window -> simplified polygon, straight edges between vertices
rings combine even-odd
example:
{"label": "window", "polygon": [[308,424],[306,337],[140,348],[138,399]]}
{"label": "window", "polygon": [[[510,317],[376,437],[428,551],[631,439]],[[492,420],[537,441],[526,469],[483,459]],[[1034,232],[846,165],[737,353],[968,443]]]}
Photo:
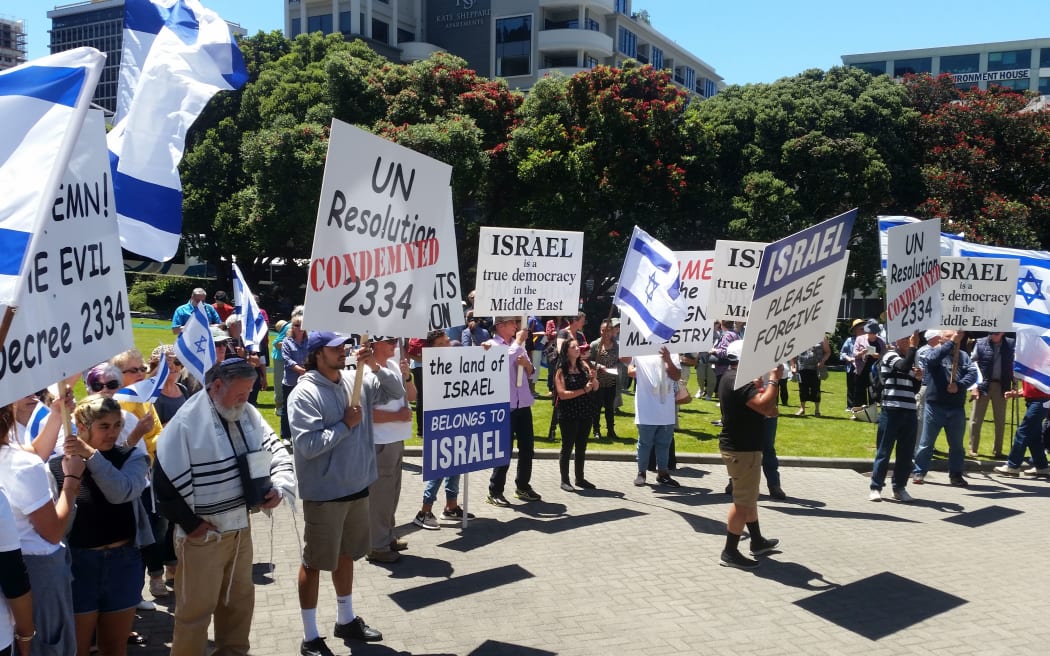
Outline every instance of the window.
{"label": "window", "polygon": [[1050,48],[1041,48],[1040,53],[1040,67],[1050,67]]}
{"label": "window", "polygon": [[979,63],[980,57],[978,53],[941,56],[940,61],[940,72],[952,74],[969,73],[974,73],[979,72]]}
{"label": "window", "polygon": [[329,13],[308,17],[308,32],[312,33],[313,32],[320,31],[324,34],[328,34],[332,33],[332,15]]}
{"label": "window", "polygon": [[615,5],[615,12],[623,14],[628,15],[628,0],[616,0]]}
{"label": "window", "polygon": [[637,36],[625,27],[621,26],[618,29],[618,50],[623,54],[633,58],[637,56]]}
{"label": "window", "polygon": [[293,18],[291,22],[291,30],[290,37],[294,38],[295,37],[302,33],[301,24],[301,18]]}
{"label": "window", "polygon": [[1030,89],[1030,81],[1027,77],[1023,79],[1003,80],[988,83],[989,87],[993,85],[997,85],[1001,87],[1018,91],[1026,91]]}
{"label": "window", "polygon": [[705,78],[704,83],[704,97],[713,97],[717,92],[717,84],[713,81]]}
{"label": "window", "polygon": [[591,69],[597,67],[600,63],[598,59],[592,56],[584,56],[584,68]]}
{"label": "window", "polygon": [[683,85],[688,89],[694,90],[696,85],[696,74],[693,68],[687,66],[683,68]]}
{"label": "window", "polygon": [[340,32],[344,34],[352,34],[352,13],[349,11],[342,11],[339,15],[339,22]]}
{"label": "window", "polygon": [[865,71],[874,76],[879,75],[886,74],[886,61],[874,61],[872,62],[866,62],[851,64],[851,66]]}
{"label": "window", "polygon": [[497,19],[496,24],[496,45],[495,49],[496,63],[496,75],[500,77],[531,75],[532,31],[532,15]]}
{"label": "window", "polygon": [[997,71],[1008,70],[1027,69],[1031,67],[1031,49],[1026,50],[1022,50],[999,52],[990,52],[988,55],[988,71]]}
{"label": "window", "polygon": [[415,34],[408,30],[401,28],[397,28],[397,35],[398,43],[415,42]]}
{"label": "window", "polygon": [[903,59],[894,61],[893,72],[893,76],[896,78],[902,77],[908,74],[930,73],[932,69],[932,60],[928,57],[924,58]]}
{"label": "window", "polygon": [[651,56],[650,62],[654,69],[661,70],[664,68],[664,52],[659,48],[654,46],[650,48]]}
{"label": "window", "polygon": [[384,43],[389,43],[389,33],[390,27],[388,23],[373,18],[372,23],[372,38],[377,41]]}

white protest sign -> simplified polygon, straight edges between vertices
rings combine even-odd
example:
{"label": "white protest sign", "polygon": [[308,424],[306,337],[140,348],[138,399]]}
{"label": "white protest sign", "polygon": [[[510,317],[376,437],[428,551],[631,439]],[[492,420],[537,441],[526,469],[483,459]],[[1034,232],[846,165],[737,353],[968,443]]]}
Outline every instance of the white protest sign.
{"label": "white protest sign", "polygon": [[509,463],[511,454],[508,347],[495,345],[488,349],[477,347],[423,348],[423,395],[426,400],[423,415],[423,479],[427,480],[501,466]]}
{"label": "white protest sign", "polygon": [[342,122],[333,119],[307,280],[304,319],[312,329],[418,338],[431,321],[435,288],[441,288],[441,277],[450,273],[438,267],[443,250],[455,248],[455,241],[445,242],[450,232],[438,229],[452,218],[449,211],[450,166]]}
{"label": "white protest sign", "polygon": [[652,342],[644,338],[629,316],[623,315],[620,336],[620,355],[625,357],[658,353],[665,344],[672,353],[705,352],[710,349],[712,338],[712,321],[708,320],[707,304],[713,279],[713,269],[715,261],[715,251],[676,251],[675,255],[680,264],[680,293],[686,300],[687,313],[684,325],[665,343]]}
{"label": "white protest sign", "polygon": [[[850,252],[851,251],[847,250],[845,256],[839,261],[833,264],[829,270],[827,279],[832,287],[836,287],[841,290],[843,289],[848,268],[848,264]],[[824,327],[824,333],[828,334],[835,333],[838,319],[838,312],[828,313],[827,322]]]}
{"label": "white protest sign", "polygon": [[767,247],[765,243],[741,241],[717,240],[715,247],[714,279],[707,304],[709,318],[713,321],[747,321],[763,249]]}
{"label": "white protest sign", "polygon": [[940,219],[931,219],[890,228],[887,232],[886,323],[887,339],[891,342],[911,334],[915,331],[938,327],[941,321],[940,290],[939,283],[941,272],[939,264],[940,252]]}
{"label": "white protest sign", "polygon": [[941,256],[940,261],[941,323],[940,328],[955,330],[973,330],[993,332],[1012,332],[1020,261],[1014,258],[950,257]]}
{"label": "white protest sign", "polygon": [[132,332],[102,112],[88,111],[69,165],[33,253],[29,255],[28,288],[13,319],[7,339],[0,349],[0,406],[37,391],[72,374],[78,373],[133,346]]}
{"label": "white protest sign", "polygon": [[474,313],[478,317],[494,317],[500,315],[567,315],[576,313],[579,307],[583,244],[583,232],[575,232],[492,227],[481,227],[479,238]]}
{"label": "white protest sign", "polygon": [[[451,187],[447,190],[446,219],[438,225],[436,236],[441,246],[434,275],[433,300],[430,310],[428,331],[464,325],[466,323],[461,291],[457,244],[454,225],[454,212]],[[451,243],[450,247],[444,246]]]}
{"label": "white protest sign", "polygon": [[828,314],[837,314],[841,291],[841,281],[831,280],[832,274],[839,275],[839,261],[845,257],[857,211],[854,209],[767,246],[763,253],[736,380],[738,388],[770,371],[775,367],[821,341],[829,322]]}

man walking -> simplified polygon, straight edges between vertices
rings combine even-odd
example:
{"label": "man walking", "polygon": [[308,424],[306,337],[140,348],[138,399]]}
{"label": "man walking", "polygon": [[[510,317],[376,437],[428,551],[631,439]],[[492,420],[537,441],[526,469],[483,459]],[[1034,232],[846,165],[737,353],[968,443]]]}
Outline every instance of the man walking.
{"label": "man walking", "polygon": [[994,423],[994,455],[998,458],[1003,457],[1003,444],[1005,431],[1006,399],[1004,392],[1012,389],[1014,357],[1014,339],[1004,338],[1004,333],[998,332],[977,340],[974,350],[973,359],[981,374],[979,383],[972,393],[974,403],[969,426],[969,455],[977,458],[983,421],[990,401],[992,406]]}

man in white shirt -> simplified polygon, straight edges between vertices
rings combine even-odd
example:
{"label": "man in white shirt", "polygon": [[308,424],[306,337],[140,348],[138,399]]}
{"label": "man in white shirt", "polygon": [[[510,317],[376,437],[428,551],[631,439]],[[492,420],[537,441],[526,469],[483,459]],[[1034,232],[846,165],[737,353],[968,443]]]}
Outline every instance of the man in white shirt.
{"label": "man in white shirt", "polygon": [[669,353],[667,347],[661,347],[659,355],[638,356],[633,359],[628,371],[629,376],[636,379],[635,406],[635,422],[638,430],[637,453],[638,474],[634,482],[635,486],[644,486],[648,459],[651,448],[655,447],[657,466],[657,484],[678,487],[679,483],[668,475],[668,463],[670,446],[673,439],[676,415],[674,383],[681,379],[681,371],[678,355]]}

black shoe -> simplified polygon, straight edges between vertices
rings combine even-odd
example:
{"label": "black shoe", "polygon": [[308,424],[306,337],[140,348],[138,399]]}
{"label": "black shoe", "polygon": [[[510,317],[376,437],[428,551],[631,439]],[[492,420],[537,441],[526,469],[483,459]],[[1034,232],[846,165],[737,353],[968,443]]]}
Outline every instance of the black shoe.
{"label": "black shoe", "polygon": [[510,507],[510,503],[503,494],[489,494],[485,502],[498,507]]}
{"label": "black shoe", "polygon": [[343,640],[355,640],[367,642],[373,642],[382,640],[382,633],[368,626],[360,616],[345,624],[335,624],[334,635]]}
{"label": "black shoe", "polygon": [[950,485],[964,487],[968,486],[968,483],[964,477],[960,475],[950,476]]}
{"label": "black shoe", "polygon": [[773,499],[781,501],[786,500],[786,494],[783,489],[779,486],[774,486],[769,488],[769,496]]}
{"label": "black shoe", "polygon": [[583,489],[596,489],[596,486],[592,483],[583,478],[579,478],[575,480],[575,487]]}
{"label": "black shoe", "polygon": [[537,501],[541,500],[541,496],[530,487],[525,489],[516,489],[515,494],[516,498],[528,502]]}
{"label": "black shoe", "polygon": [[680,483],[668,475],[665,474],[657,477],[657,484],[661,485],[665,485],[671,487],[680,487]]}
{"label": "black shoe", "polygon": [[[448,519],[455,519],[460,520],[464,518],[464,511],[461,506],[457,506],[451,509],[447,508],[442,511],[442,517]],[[466,513],[467,519],[474,519],[475,515],[472,513]]]}
{"label": "black shoe", "polygon": [[300,651],[301,656],[335,656],[333,652],[328,648],[323,637],[319,637],[309,641],[302,641]]}
{"label": "black shoe", "polygon": [[731,480],[727,484],[723,492],[727,495],[732,495],[733,491],[733,481]]}
{"label": "black shoe", "polygon": [[751,556],[758,556],[768,553],[777,549],[780,542],[780,539],[769,539],[763,538],[760,540],[751,540],[750,550]]}
{"label": "black shoe", "polygon": [[759,565],[759,561],[747,558],[738,551],[728,551],[724,550],[721,555],[719,563],[721,566],[749,570],[756,569]]}

